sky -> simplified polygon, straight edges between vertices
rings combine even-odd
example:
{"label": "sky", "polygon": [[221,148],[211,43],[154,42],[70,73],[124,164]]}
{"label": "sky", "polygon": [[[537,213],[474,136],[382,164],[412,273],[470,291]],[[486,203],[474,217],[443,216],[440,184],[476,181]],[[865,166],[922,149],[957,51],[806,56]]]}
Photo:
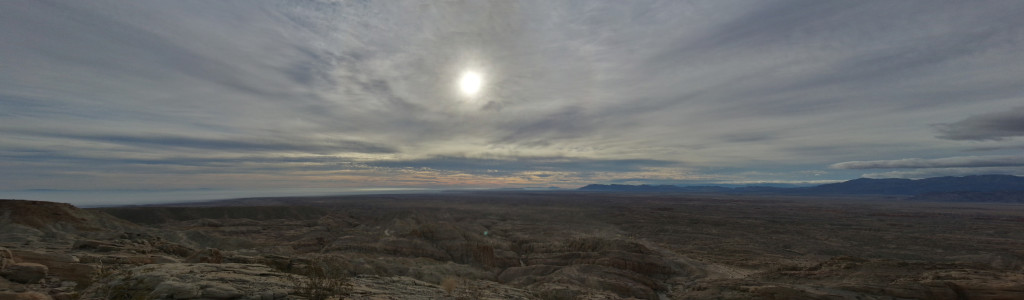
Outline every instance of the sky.
{"label": "sky", "polygon": [[0,0],[0,199],[20,191],[105,191],[310,190],[577,187],[591,183],[648,184],[814,184],[861,178],[916,178],[986,174],[1024,175],[1024,17],[1024,1],[771,1],[327,1],[92,1]]}

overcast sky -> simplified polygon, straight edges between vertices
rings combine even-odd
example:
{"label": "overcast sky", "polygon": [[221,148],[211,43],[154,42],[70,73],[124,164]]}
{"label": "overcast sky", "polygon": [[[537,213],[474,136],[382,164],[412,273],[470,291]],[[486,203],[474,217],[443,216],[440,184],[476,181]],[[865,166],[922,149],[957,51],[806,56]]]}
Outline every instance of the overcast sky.
{"label": "overcast sky", "polygon": [[[576,187],[591,183],[817,183],[865,177],[915,178],[975,174],[1024,174],[1024,1],[679,1],[76,1],[0,0],[0,190],[155,190],[202,189]],[[461,90],[459,81],[466,73],[478,74],[481,83],[475,95]]]}

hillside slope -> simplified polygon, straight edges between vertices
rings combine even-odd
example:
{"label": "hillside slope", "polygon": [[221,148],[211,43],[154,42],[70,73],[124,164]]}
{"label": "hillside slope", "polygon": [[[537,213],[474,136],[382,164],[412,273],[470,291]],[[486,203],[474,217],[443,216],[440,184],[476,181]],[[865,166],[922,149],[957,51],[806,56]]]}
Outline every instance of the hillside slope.
{"label": "hillside slope", "polygon": [[[727,194],[750,195],[754,194],[769,195],[885,195],[908,196],[941,193],[1024,193],[1024,177],[1008,175],[977,175],[960,177],[939,177],[914,180],[908,179],[879,179],[861,178],[838,183],[826,184],[810,187],[797,187],[793,188],[760,186],[734,187],[701,186],[645,185],[615,185],[592,184],[580,188],[579,191],[610,192],[669,193],[707,194]],[[979,197],[962,198],[963,201],[984,201]]]}

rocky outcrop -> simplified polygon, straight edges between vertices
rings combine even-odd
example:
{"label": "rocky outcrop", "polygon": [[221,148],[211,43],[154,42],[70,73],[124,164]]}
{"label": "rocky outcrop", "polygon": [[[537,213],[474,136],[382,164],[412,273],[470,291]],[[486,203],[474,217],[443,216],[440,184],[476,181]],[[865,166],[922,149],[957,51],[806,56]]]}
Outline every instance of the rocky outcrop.
{"label": "rocky outcrop", "polygon": [[15,224],[48,232],[82,233],[97,232],[114,229],[140,228],[136,225],[100,212],[82,210],[70,204],[41,201],[7,200],[0,200],[0,211],[4,212],[2,218],[3,223]]}
{"label": "rocky outcrop", "polygon": [[115,297],[128,296],[157,299],[285,299],[293,288],[292,275],[275,271],[264,265],[249,264],[169,263],[170,264],[147,265],[126,269],[98,281],[82,293],[85,299],[104,299]]}
{"label": "rocky outcrop", "polygon": [[530,265],[532,266],[513,267],[503,270],[497,277],[498,281],[504,283],[510,283],[522,286],[529,285],[541,281],[543,277],[555,272],[561,268],[560,266],[544,265]]}
{"label": "rocky outcrop", "polygon": [[44,265],[35,263],[15,263],[8,266],[4,270],[0,271],[0,275],[13,282],[24,283],[36,283],[45,278],[48,272],[48,267]]}
{"label": "rocky outcrop", "polygon": [[48,275],[56,276],[64,280],[73,281],[84,286],[89,284],[97,272],[97,268],[95,265],[84,263],[76,256],[64,253],[41,250],[27,251],[29,250],[13,250],[12,252],[20,261],[36,263],[48,267]]}
{"label": "rocky outcrop", "polygon": [[[302,299],[296,294],[296,285],[304,281],[304,276],[277,272],[264,265],[252,264],[239,264],[176,263],[172,264],[146,265],[124,270],[96,283],[82,293],[82,299],[102,299],[135,297],[153,299],[228,299],[251,300]],[[442,299],[450,297],[445,290],[436,284],[401,276],[383,276],[363,275],[347,279],[348,290],[346,299]],[[464,299],[538,299],[529,292],[493,282],[478,280],[460,280],[451,293]]]}
{"label": "rocky outcrop", "polygon": [[14,263],[14,257],[11,251],[8,249],[4,247],[0,247],[0,270],[4,269],[9,265]]}
{"label": "rocky outcrop", "polygon": [[399,276],[386,277],[376,276],[358,276],[352,278],[350,282],[353,288],[349,295],[344,299],[405,299],[420,300],[443,299],[469,299],[496,300],[505,299],[522,300],[539,299],[526,290],[515,288],[489,281],[464,279],[460,280],[455,280],[450,294],[437,284],[430,283],[407,277]]}
{"label": "rocky outcrop", "polygon": [[201,251],[198,251],[192,255],[186,258],[186,262],[191,263],[220,263],[224,262],[224,256],[220,250],[212,248],[208,248]]}
{"label": "rocky outcrop", "polygon": [[[444,195],[443,200],[369,203],[360,198],[344,205],[324,200],[322,218],[266,219],[248,213],[271,213],[273,206],[233,213],[227,207],[209,211],[226,213],[223,218],[198,208],[189,210],[202,218],[169,219],[145,228],[112,225],[101,217],[59,205],[32,204],[19,206],[22,213],[57,212],[54,216],[37,216],[15,223],[11,211],[0,210],[0,247],[0,264],[33,263],[48,267],[44,278],[33,283],[12,282],[0,276],[0,294],[11,296],[33,291],[61,300],[153,298],[174,299],[311,299],[299,286],[309,269],[329,257],[333,278],[347,278],[349,299],[925,299],[1024,299],[1022,213],[1001,207],[986,208],[957,204],[952,208],[921,203],[923,210],[842,203],[841,207],[801,201],[762,199],[739,201],[688,199],[591,199],[592,194],[568,204],[544,198],[539,209],[526,201],[478,201],[472,196]],[[55,220],[53,225],[32,220]]]}
{"label": "rocky outcrop", "polygon": [[0,240],[8,246],[13,244],[47,248],[63,248],[71,246],[76,240],[90,239],[105,240],[116,239],[118,234],[124,232],[141,232],[150,230],[98,211],[83,210],[69,204],[40,201],[6,200],[0,200]]}
{"label": "rocky outcrop", "polygon": [[78,239],[72,244],[72,249],[85,250],[92,252],[121,252],[147,254],[152,254],[156,253],[183,257],[187,257],[194,254],[194,250],[188,247],[175,243],[167,241],[158,236],[143,233],[131,232],[125,232],[120,234],[117,238],[109,241],[103,241],[91,239]]}
{"label": "rocky outcrop", "polygon": [[921,281],[923,285],[929,287],[933,290],[948,291],[960,297],[967,299],[1024,299],[1024,275],[1019,272],[1003,272],[976,270],[944,270],[927,272],[922,276],[926,279]]}
{"label": "rocky outcrop", "polygon": [[0,300],[51,300],[52,298],[45,294],[37,292],[0,292]]}

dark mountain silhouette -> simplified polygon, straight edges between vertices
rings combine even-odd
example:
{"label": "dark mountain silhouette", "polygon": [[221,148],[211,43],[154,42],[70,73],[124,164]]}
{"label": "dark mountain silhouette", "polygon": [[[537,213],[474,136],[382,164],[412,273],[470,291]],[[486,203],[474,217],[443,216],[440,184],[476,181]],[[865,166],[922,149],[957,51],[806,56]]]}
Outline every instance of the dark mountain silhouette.
{"label": "dark mountain silhouette", "polygon": [[[875,179],[861,178],[838,183],[826,184],[810,187],[785,188],[781,187],[753,186],[731,188],[718,186],[685,186],[663,185],[612,185],[592,184],[578,189],[584,191],[630,192],[683,193],[762,194],[803,195],[902,195],[907,196],[928,194],[957,193],[965,195],[969,193],[1000,193],[1007,194],[1024,193],[1024,177],[1008,175],[975,175],[960,177],[938,177],[914,180],[908,179]],[[954,197],[949,194],[943,197]],[[972,196],[971,198],[985,198]]]}
{"label": "dark mountain silhouette", "polygon": [[914,196],[907,199],[913,201],[949,202],[989,202],[1012,203],[1024,203],[1024,192],[1020,191],[1007,191],[1005,192],[956,192],[934,193],[928,193]]}
{"label": "dark mountain silhouette", "polygon": [[724,193],[733,191],[733,188],[717,186],[690,186],[684,187],[672,185],[633,185],[611,184],[607,185],[599,184],[590,184],[579,189],[579,190],[590,191],[617,191],[640,192],[697,192],[720,193]]}
{"label": "dark mountain silhouette", "polygon": [[1024,177],[1008,175],[976,175],[960,177],[938,177],[915,180],[903,179],[870,179],[862,178],[839,183],[828,184],[807,188],[809,192],[821,194],[876,194],[899,195],[916,195],[928,193],[973,192],[995,192],[1024,191]]}

